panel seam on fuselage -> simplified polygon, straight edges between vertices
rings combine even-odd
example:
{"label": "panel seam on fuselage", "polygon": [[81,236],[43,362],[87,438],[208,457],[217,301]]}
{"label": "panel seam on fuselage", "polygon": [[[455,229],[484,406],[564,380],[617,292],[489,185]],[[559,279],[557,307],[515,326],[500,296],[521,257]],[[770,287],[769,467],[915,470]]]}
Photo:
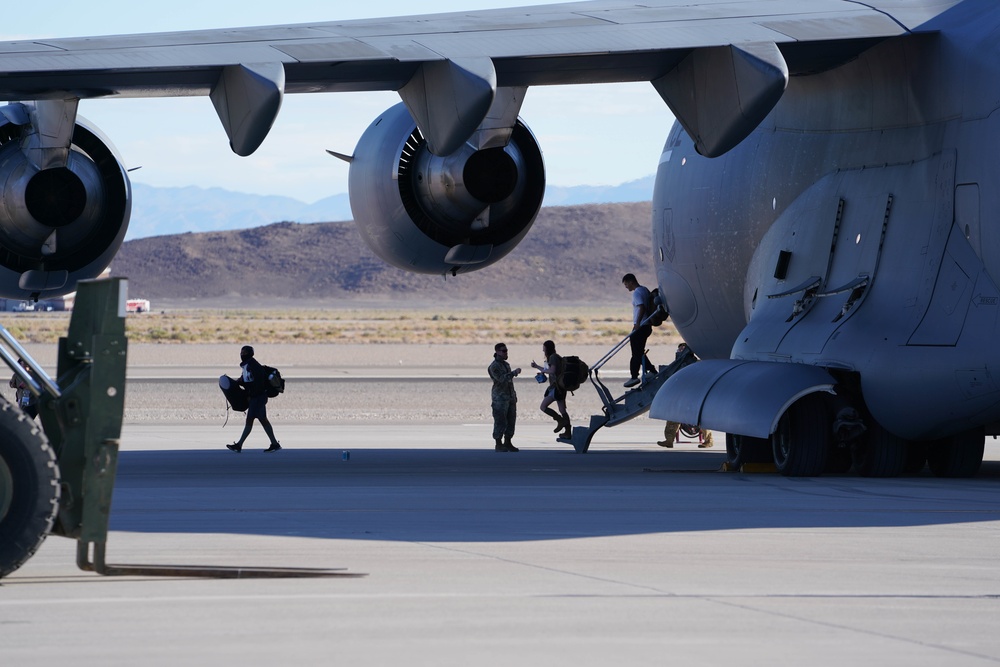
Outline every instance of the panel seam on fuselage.
{"label": "panel seam on fuselage", "polygon": [[891,14],[886,11],[873,6],[859,0],[846,0],[844,1],[853,4],[857,4],[884,15],[894,22],[909,34],[913,31],[897,19]]}

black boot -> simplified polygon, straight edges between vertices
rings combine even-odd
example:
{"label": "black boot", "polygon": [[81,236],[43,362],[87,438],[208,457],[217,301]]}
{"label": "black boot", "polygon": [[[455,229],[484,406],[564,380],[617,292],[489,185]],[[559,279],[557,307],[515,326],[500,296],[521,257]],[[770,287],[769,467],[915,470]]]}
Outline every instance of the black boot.
{"label": "black boot", "polygon": [[557,425],[553,432],[557,433],[564,428],[562,416],[554,410],[550,408],[546,408],[542,411],[556,421]]}
{"label": "black boot", "polygon": [[504,452],[508,451],[507,447],[505,446],[500,438],[495,438],[495,452]]}
{"label": "black boot", "polygon": [[562,434],[558,436],[559,439],[570,440],[572,439],[572,427],[570,422],[568,418],[567,418],[564,424],[565,430]]}
{"label": "black boot", "polygon": [[563,430],[569,427],[569,421],[560,416],[556,427],[553,431],[554,433],[558,433]]}
{"label": "black boot", "polygon": [[504,445],[506,449],[506,451],[511,452],[518,452],[519,448],[515,447],[512,442],[511,437],[506,436],[504,441]]}

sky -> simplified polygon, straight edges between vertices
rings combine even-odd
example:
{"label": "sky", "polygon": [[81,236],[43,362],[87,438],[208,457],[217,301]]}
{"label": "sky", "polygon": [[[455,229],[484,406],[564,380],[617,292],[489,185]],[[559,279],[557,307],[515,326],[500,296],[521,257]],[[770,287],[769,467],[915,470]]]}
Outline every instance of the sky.
{"label": "sky", "polygon": [[[219,187],[234,191],[290,196],[308,203],[347,191],[348,165],[326,154],[325,148],[350,154],[367,126],[385,109],[401,101],[395,92],[286,95],[279,115],[266,141],[253,155],[242,159],[230,151],[227,138],[208,97],[182,98],[83,100],[78,113],[97,125],[118,149],[128,167],[133,181],[159,187]],[[674,117],[649,83],[529,88],[520,115],[540,141],[550,186],[616,185],[653,174]],[[101,0],[85,3],[60,1],[23,3],[0,24],[0,40],[106,35],[342,20],[518,6],[541,3],[480,0],[426,0],[420,4],[398,0],[370,0],[364,3],[336,3],[313,0],[260,1],[256,0]]]}

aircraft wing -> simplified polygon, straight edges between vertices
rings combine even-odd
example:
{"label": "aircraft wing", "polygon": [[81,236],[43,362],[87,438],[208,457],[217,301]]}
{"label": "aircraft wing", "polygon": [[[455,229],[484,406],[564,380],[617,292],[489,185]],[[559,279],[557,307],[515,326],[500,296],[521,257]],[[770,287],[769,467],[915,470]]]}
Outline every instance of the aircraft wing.
{"label": "aircraft wing", "polygon": [[[370,20],[135,35],[7,42],[0,45],[0,100],[211,95],[236,152],[244,156],[255,150],[274,121],[283,93],[398,90],[436,153],[444,154],[465,140],[482,121],[497,89],[540,85],[651,80],[692,136],[707,135],[698,148],[709,155],[722,153],[742,129],[729,127],[722,138],[709,137],[703,110],[719,105],[712,97],[738,95],[739,115],[763,118],[780,96],[789,75],[837,65],[879,40],[907,33],[956,4],[958,0],[877,0],[863,4],[850,0],[656,0],[641,3],[611,0]],[[732,79],[727,91],[715,92],[710,80]],[[700,102],[685,100],[693,89]]]}

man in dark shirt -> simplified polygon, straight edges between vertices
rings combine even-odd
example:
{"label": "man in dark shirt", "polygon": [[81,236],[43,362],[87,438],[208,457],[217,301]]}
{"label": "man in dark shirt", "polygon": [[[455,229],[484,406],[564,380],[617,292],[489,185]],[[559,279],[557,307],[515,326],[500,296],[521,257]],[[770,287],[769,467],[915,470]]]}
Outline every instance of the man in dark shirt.
{"label": "man in dark shirt", "polygon": [[643,321],[653,313],[649,310],[650,294],[649,290],[640,284],[634,274],[628,273],[622,279],[622,283],[632,294],[633,318],[633,324],[630,342],[631,353],[630,366],[630,379],[624,383],[625,388],[639,385],[641,381],[639,377],[640,370],[645,362],[645,372],[656,372],[651,363],[645,355],[645,345],[652,332],[652,326],[648,324],[643,325]]}

